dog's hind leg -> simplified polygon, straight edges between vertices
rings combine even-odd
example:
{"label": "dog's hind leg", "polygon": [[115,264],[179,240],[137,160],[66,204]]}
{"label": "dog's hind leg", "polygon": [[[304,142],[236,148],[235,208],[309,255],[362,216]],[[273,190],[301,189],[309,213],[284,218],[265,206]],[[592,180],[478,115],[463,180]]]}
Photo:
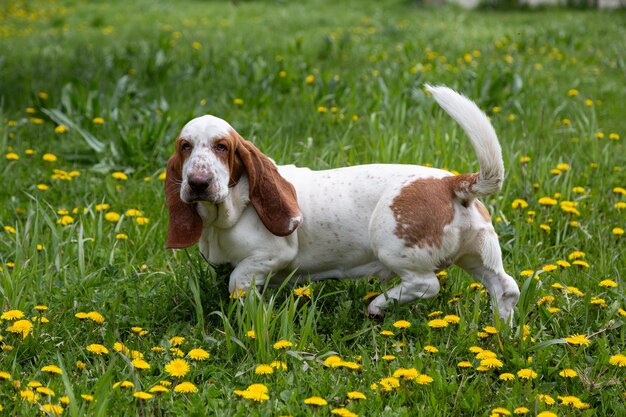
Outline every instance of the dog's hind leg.
{"label": "dog's hind leg", "polygon": [[410,302],[418,298],[430,298],[435,296],[439,292],[440,286],[439,282],[434,272],[416,273],[412,271],[404,271],[399,274],[401,279],[401,283],[375,298],[368,306],[368,313],[370,317],[377,318],[382,317],[382,310],[389,306],[391,303],[396,302],[403,304]]}
{"label": "dog's hind leg", "polygon": [[506,320],[512,325],[513,321],[513,310],[519,298],[520,294],[519,286],[515,280],[505,272],[502,264],[501,251],[497,240],[497,236],[491,235],[484,236],[479,248],[479,252],[465,254],[455,262],[459,266],[465,270],[486,287],[492,298],[494,315],[497,308],[499,318]]}

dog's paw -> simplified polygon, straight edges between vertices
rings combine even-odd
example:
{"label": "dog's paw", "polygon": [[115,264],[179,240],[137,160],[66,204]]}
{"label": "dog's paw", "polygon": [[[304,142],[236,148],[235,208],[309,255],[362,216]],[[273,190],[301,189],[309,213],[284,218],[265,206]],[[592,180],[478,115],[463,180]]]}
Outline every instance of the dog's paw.
{"label": "dog's paw", "polygon": [[382,313],[378,312],[379,313],[373,313],[371,311],[368,315],[369,319],[375,321],[379,323],[384,321],[384,316]]}

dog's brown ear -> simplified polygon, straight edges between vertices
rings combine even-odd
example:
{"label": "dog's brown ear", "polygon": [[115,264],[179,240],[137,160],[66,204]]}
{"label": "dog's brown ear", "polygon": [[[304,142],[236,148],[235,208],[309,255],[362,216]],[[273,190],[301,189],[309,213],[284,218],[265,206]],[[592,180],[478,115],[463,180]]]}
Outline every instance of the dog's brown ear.
{"label": "dog's brown ear", "polygon": [[164,186],[167,206],[169,211],[169,217],[168,234],[166,244],[166,248],[171,249],[177,249],[189,247],[198,241],[202,233],[202,222],[201,218],[197,212],[195,204],[188,204],[182,201],[180,197],[180,189],[182,181],[182,159],[178,150],[170,158],[167,165],[165,185]]}
{"label": "dog's brown ear", "polygon": [[237,143],[236,152],[247,174],[249,185],[249,198],[262,222],[271,233],[278,236],[286,236],[292,233],[303,221],[302,216],[297,200],[297,195],[293,185],[280,175],[274,163],[250,142],[244,139],[233,131]]}

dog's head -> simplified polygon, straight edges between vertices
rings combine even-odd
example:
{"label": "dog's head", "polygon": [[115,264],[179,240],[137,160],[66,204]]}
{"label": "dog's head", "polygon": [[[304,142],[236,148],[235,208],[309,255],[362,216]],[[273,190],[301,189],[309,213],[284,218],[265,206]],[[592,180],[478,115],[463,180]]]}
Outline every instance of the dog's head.
{"label": "dog's head", "polygon": [[192,120],[185,125],[176,140],[175,151],[168,161],[166,174],[165,191],[170,220],[168,230],[167,248],[182,248],[190,246],[198,241],[202,232],[202,221],[196,210],[196,203],[203,202],[218,204],[229,198],[232,188],[236,186],[244,175],[248,179],[249,198],[266,228],[276,236],[285,236],[291,234],[303,220],[297,202],[295,188],[279,174],[275,164],[250,142],[244,139],[225,121],[216,117],[206,115]]}

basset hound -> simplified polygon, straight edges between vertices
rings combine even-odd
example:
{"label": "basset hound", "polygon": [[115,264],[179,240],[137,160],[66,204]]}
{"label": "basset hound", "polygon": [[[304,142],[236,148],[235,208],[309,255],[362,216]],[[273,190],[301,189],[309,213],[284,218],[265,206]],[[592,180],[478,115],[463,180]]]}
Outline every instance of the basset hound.
{"label": "basset hound", "polygon": [[368,307],[368,314],[380,317],[383,309],[393,302],[406,303],[416,299],[434,297],[441,287],[435,272],[453,264],[460,266],[486,287],[492,297],[494,312],[501,318],[510,320],[520,293],[517,282],[503,270],[501,249],[487,209],[476,197],[491,195],[501,189],[504,173],[500,144],[488,117],[469,99],[446,87],[433,87],[426,85],[427,89],[443,109],[462,126],[473,146],[480,166],[479,173],[454,175],[444,170],[414,165],[384,164],[363,165],[318,171],[292,165],[278,166],[251,143],[243,138],[224,120],[208,115],[193,119],[184,126],[176,141],[175,150],[167,165],[165,188],[169,217],[167,248],[186,248],[199,241],[200,252],[212,264],[230,264],[234,269],[230,275],[229,290],[234,293],[248,290],[251,285],[263,285],[269,275],[272,280],[281,280],[296,270],[295,276],[310,279],[376,277],[383,280],[398,276],[401,283],[373,299]]}

